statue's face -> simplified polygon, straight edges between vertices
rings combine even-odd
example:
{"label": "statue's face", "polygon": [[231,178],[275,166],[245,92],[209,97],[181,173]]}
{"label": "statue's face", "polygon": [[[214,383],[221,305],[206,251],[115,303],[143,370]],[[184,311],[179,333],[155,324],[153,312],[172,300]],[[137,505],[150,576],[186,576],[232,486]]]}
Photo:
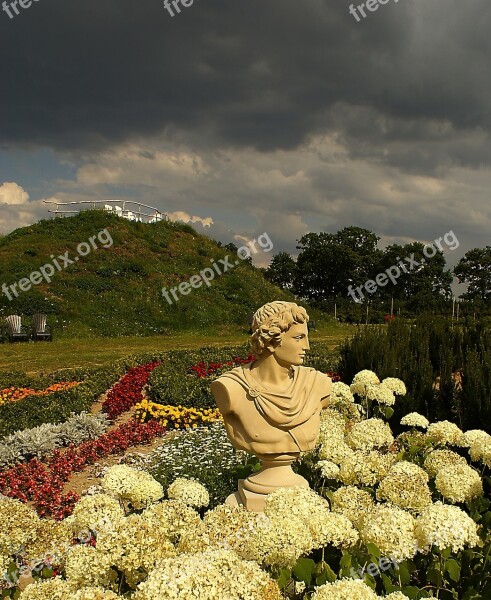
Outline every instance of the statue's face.
{"label": "statue's face", "polygon": [[274,349],[274,355],[277,361],[283,366],[300,365],[304,362],[306,351],[310,349],[308,338],[308,330],[307,323],[301,324],[293,324],[288,331],[286,331],[282,339],[282,344]]}

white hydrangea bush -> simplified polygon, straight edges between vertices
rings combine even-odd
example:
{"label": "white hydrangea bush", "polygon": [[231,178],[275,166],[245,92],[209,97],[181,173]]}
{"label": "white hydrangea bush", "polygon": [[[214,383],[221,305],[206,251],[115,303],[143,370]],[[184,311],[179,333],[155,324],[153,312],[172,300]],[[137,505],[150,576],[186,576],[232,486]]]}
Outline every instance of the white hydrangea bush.
{"label": "white hydrangea bush", "polygon": [[148,473],[142,470],[134,468],[124,464],[111,466],[102,479],[101,486],[104,491],[124,501],[126,500],[130,502],[135,509],[142,509],[159,500],[164,496],[164,491],[162,485],[158,482]]}
{"label": "white hydrangea bush", "polygon": [[[491,436],[482,430],[463,431],[451,421],[430,422],[422,415],[410,412],[399,421],[403,432],[396,436],[388,422],[398,398],[407,394],[404,382],[391,376],[381,380],[372,370],[358,372],[351,384],[334,383],[332,404],[322,412],[316,450],[303,456],[297,465],[312,487],[282,488],[268,496],[263,514],[227,504],[210,505],[210,493],[199,479],[181,476],[180,449],[189,445],[185,460],[215,462],[218,469],[241,463],[215,424],[209,429],[217,443],[211,444],[207,432],[180,432],[179,446],[158,448],[147,464],[172,457],[173,477],[165,488],[144,469],[121,464],[108,468],[102,478],[99,492],[79,499],[71,515],[59,523],[38,518],[34,511],[16,500],[0,499],[0,516],[5,525],[0,534],[0,566],[5,572],[14,553],[20,562],[43,556],[56,568],[53,578],[32,580],[19,595],[21,600],[53,599],[101,600],[125,597],[135,600],[183,599],[236,600],[279,600],[293,597],[308,600],[406,600],[419,587],[434,598],[440,592],[434,576],[427,578],[428,564],[441,569],[441,585],[458,597],[467,573],[460,572],[462,553],[466,552],[466,569],[474,575],[480,569],[484,586],[488,572],[482,572],[483,556],[490,553],[489,525],[491,514],[484,478],[490,467]],[[88,539],[79,532],[90,532]]]}

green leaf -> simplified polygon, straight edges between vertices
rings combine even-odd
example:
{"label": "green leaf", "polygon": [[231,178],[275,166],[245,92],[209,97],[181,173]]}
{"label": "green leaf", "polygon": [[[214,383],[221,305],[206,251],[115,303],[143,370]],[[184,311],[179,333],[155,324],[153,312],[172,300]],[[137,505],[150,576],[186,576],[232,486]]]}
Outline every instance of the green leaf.
{"label": "green leaf", "polygon": [[325,570],[327,579],[330,583],[334,583],[332,582],[336,581],[337,577],[335,573],[328,564],[327,566],[326,564],[326,568]]}
{"label": "green leaf", "polygon": [[277,582],[280,589],[284,589],[290,580],[291,578],[291,572],[289,569],[283,568],[280,573],[279,577],[277,578]]}
{"label": "green leaf", "polygon": [[445,561],[445,570],[449,575],[454,582],[458,582],[460,578],[460,573],[461,571],[460,566],[455,559],[449,559]]}
{"label": "green leaf", "polygon": [[292,571],[295,576],[299,581],[303,581],[308,586],[311,584],[312,578],[316,565],[315,561],[311,559],[305,558],[301,558],[297,560],[297,561]]}
{"label": "green leaf", "polygon": [[431,568],[427,570],[427,580],[437,586],[441,586],[442,582],[442,575],[440,571],[435,568]]}
{"label": "green leaf", "polygon": [[340,567],[344,570],[350,571],[349,570],[352,565],[352,559],[351,555],[347,552],[343,551],[343,555],[341,559],[340,560]]}
{"label": "green leaf", "polygon": [[402,584],[404,585],[408,585],[410,581],[410,573],[408,568],[405,562],[401,562],[398,566],[397,571],[400,578]]}
{"label": "green leaf", "polygon": [[[334,572],[327,562],[321,560],[317,565],[314,573],[317,577],[316,581],[318,585],[322,585],[327,582],[333,582],[338,578]],[[324,580],[323,583],[319,583],[320,578]]]}
{"label": "green leaf", "polygon": [[384,407],[384,412],[386,419],[390,419],[393,415],[395,410],[390,407]]}
{"label": "green leaf", "polygon": [[41,577],[44,579],[51,579],[53,576],[53,569],[49,568],[50,567],[45,567],[41,572]]}
{"label": "green leaf", "polygon": [[417,446],[413,445],[411,447],[410,445],[409,452],[410,456],[412,456],[412,457],[418,454],[419,450],[419,449]]}
{"label": "green leaf", "polygon": [[381,558],[381,554],[380,550],[376,544],[372,543],[367,543],[366,545],[368,550],[371,555],[377,558]]}
{"label": "green leaf", "polygon": [[414,586],[406,586],[401,589],[402,593],[412,600],[417,600],[420,596],[420,589]]}
{"label": "green leaf", "polygon": [[489,529],[491,529],[491,511],[487,511],[483,516],[481,522],[484,528]]}
{"label": "green leaf", "polygon": [[384,586],[386,592],[391,593],[397,590],[397,587],[393,584],[391,579],[390,578],[390,577],[385,574],[381,575]]}

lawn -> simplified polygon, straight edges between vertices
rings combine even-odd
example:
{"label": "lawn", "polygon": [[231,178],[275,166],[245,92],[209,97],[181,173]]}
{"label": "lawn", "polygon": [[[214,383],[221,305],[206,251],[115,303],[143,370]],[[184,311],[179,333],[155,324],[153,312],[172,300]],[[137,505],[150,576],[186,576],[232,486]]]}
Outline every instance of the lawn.
{"label": "lawn", "polygon": [[[17,370],[23,371],[31,375],[50,372],[63,368],[101,366],[131,354],[183,348],[182,349],[204,346],[215,346],[234,345],[246,342],[249,336],[241,327],[229,327],[218,332],[177,332],[170,336],[132,337],[78,339],[61,339],[48,343],[6,344],[0,345],[0,370],[6,371]],[[349,335],[355,331],[356,327],[342,324],[323,327],[311,332],[310,339],[314,341],[325,341],[329,350],[335,348]]]}

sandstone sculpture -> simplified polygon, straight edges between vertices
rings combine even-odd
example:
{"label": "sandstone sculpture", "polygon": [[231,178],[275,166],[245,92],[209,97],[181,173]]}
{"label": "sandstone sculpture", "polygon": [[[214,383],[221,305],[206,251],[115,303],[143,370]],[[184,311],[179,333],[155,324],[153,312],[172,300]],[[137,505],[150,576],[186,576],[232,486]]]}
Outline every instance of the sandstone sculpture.
{"label": "sandstone sculpture", "polygon": [[315,446],[319,428],[321,410],[327,406],[332,387],[332,381],[327,375],[311,368],[301,366],[309,347],[307,323],[309,318],[304,308],[290,302],[275,301],[264,305],[254,315],[252,326],[252,350],[257,359],[253,363],[233,369],[218,378],[211,384],[212,393],[223,416],[228,436],[234,447],[256,455],[261,461],[262,467],[260,471],[239,482],[239,489],[226,500],[232,504],[241,504],[250,510],[261,512],[267,495],[280,487],[308,486],[307,480],[293,472],[291,465],[302,452],[312,450]]}

